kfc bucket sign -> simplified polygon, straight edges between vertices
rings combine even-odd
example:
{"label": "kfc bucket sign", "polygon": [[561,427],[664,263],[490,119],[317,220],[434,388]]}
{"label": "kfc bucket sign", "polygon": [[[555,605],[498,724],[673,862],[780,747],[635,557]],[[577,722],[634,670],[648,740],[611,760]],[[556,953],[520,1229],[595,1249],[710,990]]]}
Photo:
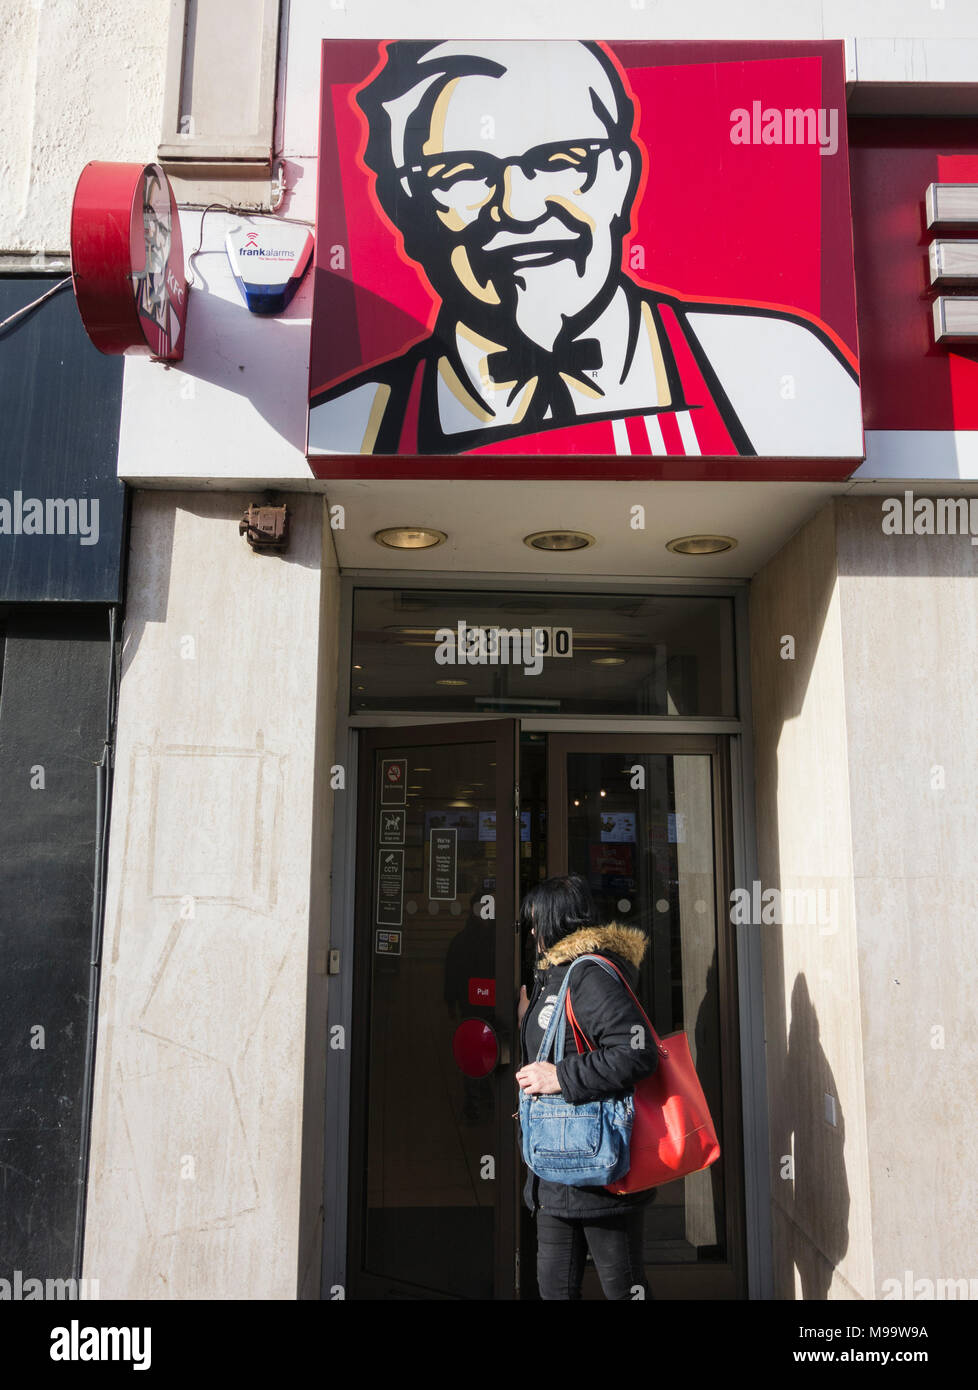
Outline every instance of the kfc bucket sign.
{"label": "kfc bucket sign", "polygon": [[308,456],[316,476],[449,476],[458,470],[444,456],[466,454],[466,477],[845,477],[863,457],[845,119],[844,55],[842,43],[414,42],[327,41],[324,45],[315,300],[312,332]]}
{"label": "kfc bucket sign", "polygon": [[71,255],[73,286],[84,327],[94,345],[105,354],[141,354],[170,361],[183,357],[187,296],[179,215],[172,189],[161,166],[91,161],[83,170],[76,188],[71,217]]}

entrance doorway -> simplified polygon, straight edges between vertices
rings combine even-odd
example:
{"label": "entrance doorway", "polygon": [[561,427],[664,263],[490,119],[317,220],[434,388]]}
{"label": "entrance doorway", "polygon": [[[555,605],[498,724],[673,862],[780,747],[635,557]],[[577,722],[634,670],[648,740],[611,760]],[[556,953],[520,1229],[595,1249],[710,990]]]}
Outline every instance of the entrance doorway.
{"label": "entrance doorway", "polygon": [[[516,1003],[520,982],[531,985],[532,957],[516,926],[520,895],[547,875],[576,871],[587,879],[604,918],[643,928],[651,941],[637,991],[660,1035],[686,1031],[720,1139],[723,1157],[703,1173],[661,1187],[646,1212],[646,1271],[656,1298],[746,1297],[735,945],[726,908],[732,883],[728,741],[722,734],[522,732],[517,718],[496,720],[360,730],[353,1050],[347,1276],[349,1296],[371,1298],[504,1299],[536,1297],[533,1221],[520,1202],[524,1171],[517,1148],[515,1072],[519,1066]],[[595,1278],[587,1277],[584,1296],[601,1298]]]}

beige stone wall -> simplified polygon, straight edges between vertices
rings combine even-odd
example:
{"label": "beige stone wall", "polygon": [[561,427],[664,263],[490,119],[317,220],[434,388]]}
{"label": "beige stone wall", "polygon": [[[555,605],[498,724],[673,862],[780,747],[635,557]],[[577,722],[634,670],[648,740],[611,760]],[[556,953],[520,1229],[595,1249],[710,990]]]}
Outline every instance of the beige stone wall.
{"label": "beige stone wall", "polygon": [[[810,921],[761,924],[771,1145],[775,1295],[781,1298],[872,1297],[872,1241],[856,917],[854,911],[845,679],[833,508],[830,503],[753,579],[750,609],[758,829],[758,865],[762,889],[823,891]],[[794,640],[794,657],[782,659],[786,637]]]}
{"label": "beige stone wall", "polygon": [[289,1298],[318,1281],[325,1010],[325,925],[328,920],[329,797],[317,776],[317,757],[328,757],[335,672],[335,574],[321,497],[292,497],[292,546],[283,556],[257,556],[238,534],[238,521],[250,497],[238,494],[136,492],[110,840],[85,1262],[85,1277],[98,1279],[102,1298]]}
{"label": "beige stone wall", "polygon": [[150,162],[155,160],[160,133],[170,6],[161,0],[12,0],[3,6],[4,66],[0,97],[0,251],[65,252],[69,247],[69,218],[75,184],[84,165],[91,160]]}
{"label": "beige stone wall", "polygon": [[331,769],[334,765],[339,659],[340,580],[329,522],[328,503],[322,506],[324,568],[319,631],[319,684],[316,715],[316,744],[312,818],[313,822],[312,875],[309,918],[308,978],[299,1243],[298,1297],[315,1300],[320,1298],[322,1245],[324,1230],[323,1192],[324,1166],[324,1115],[327,1060],[330,1054],[327,1030],[327,965],[330,921],[333,818],[336,798],[346,793],[331,788]]}
{"label": "beige stone wall", "polygon": [[[811,927],[762,926],[774,1203],[775,1278],[778,1297],[902,1297],[916,1282],[978,1279],[978,1243],[974,1221],[978,1184],[971,1158],[978,1059],[973,1027],[978,887],[974,848],[978,843],[978,734],[973,716],[978,665],[978,613],[975,551],[968,536],[884,536],[880,498],[838,499],[816,516],[754,579],[750,604],[760,874],[765,887],[808,884],[837,889],[838,921]],[[795,660],[781,660],[779,643],[786,633],[796,637]],[[825,1094],[837,1097],[837,1127],[825,1119]],[[794,1154],[794,1179],[781,1177],[781,1155]]]}
{"label": "beige stone wall", "polygon": [[967,536],[883,535],[880,497],[836,503],[853,851],[876,1295],[893,1297],[892,1283],[969,1279],[978,1288],[978,1173],[973,1158],[978,1067],[974,1001],[978,979],[978,551]]}

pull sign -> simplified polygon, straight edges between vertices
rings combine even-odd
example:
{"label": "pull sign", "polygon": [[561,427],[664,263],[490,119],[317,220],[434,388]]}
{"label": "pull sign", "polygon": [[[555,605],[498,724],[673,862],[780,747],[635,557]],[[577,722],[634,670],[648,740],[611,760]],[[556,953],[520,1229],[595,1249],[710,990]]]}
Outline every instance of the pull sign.
{"label": "pull sign", "polygon": [[314,241],[312,233],[298,225],[269,220],[257,228],[239,227],[227,232],[226,248],[232,272],[248,308],[255,314],[270,315],[279,313],[289,304],[310,262]]}

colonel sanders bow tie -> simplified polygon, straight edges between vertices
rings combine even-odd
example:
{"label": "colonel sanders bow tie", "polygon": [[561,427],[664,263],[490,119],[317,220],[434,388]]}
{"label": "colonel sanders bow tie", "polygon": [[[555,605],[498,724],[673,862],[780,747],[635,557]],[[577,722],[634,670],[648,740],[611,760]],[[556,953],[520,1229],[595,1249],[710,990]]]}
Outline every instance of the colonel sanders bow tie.
{"label": "colonel sanders bow tie", "polygon": [[494,383],[515,383],[510,394],[510,402],[536,377],[536,381],[527,414],[544,418],[549,410],[552,417],[575,414],[570,382],[577,381],[591,393],[603,394],[594,381],[586,376],[586,372],[599,370],[603,363],[600,342],[594,338],[586,338],[560,345],[554,353],[547,352],[529,343],[513,349],[505,348],[488,353],[488,371]]}

